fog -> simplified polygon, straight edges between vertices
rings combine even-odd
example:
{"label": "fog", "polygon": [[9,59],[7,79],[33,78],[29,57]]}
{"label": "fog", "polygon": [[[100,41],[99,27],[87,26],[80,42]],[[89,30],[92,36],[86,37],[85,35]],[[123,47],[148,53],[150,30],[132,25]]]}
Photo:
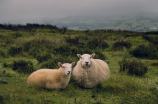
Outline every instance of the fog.
{"label": "fog", "polygon": [[158,0],[0,0],[0,23],[20,23],[18,24],[25,23],[43,23],[43,21],[46,21],[51,19],[54,20],[62,18],[80,16],[101,16],[113,14],[125,13],[144,12],[151,12],[158,13],[158,8],[157,3],[158,5]]}

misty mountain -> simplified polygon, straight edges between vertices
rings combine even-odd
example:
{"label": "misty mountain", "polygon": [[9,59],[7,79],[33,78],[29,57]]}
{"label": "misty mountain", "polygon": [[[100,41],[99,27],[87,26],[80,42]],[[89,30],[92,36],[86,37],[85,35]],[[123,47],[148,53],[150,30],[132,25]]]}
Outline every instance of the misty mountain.
{"label": "misty mountain", "polygon": [[54,24],[60,27],[66,26],[65,27],[69,28],[67,29],[81,30],[92,29],[123,29],[128,30],[143,31],[147,31],[152,30],[153,27],[157,28],[158,26],[158,14],[154,13],[144,12],[142,13],[133,13],[119,14],[109,15],[105,15],[99,16],[101,15],[95,16],[97,15],[85,16],[87,15],[82,16],[66,17],[68,18],[57,19],[55,20],[47,19],[46,23]]}

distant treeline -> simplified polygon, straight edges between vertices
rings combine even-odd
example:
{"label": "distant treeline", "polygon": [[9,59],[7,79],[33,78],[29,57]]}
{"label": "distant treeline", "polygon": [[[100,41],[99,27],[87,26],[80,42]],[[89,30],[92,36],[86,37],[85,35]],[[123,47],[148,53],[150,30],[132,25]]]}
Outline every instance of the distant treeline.
{"label": "distant treeline", "polygon": [[145,32],[146,35],[152,34],[153,35],[158,35],[158,31],[148,31],[150,32]]}
{"label": "distant treeline", "polygon": [[[11,23],[7,24],[3,23],[5,24],[0,24],[0,29],[4,29],[16,31],[20,30],[27,31],[31,31],[33,29],[45,29],[43,28],[50,29],[55,29],[62,33],[64,33],[68,30],[67,27],[63,26],[64,27],[57,27],[56,25],[46,24],[31,23],[26,23],[25,25],[21,24],[9,24]],[[158,35],[158,31],[149,31],[145,32],[138,32],[140,33],[144,33],[142,34],[138,34],[135,36],[142,35],[150,35],[148,34]],[[120,30],[106,29],[99,29],[106,32],[117,31],[132,32],[134,31],[126,30],[122,30],[118,29]],[[88,28],[87,30],[83,30],[86,32],[90,31]],[[134,36],[133,34],[132,36]]]}
{"label": "distant treeline", "polygon": [[44,28],[53,29],[61,30],[64,29],[68,29],[66,27],[60,28],[55,25],[47,24],[40,24],[34,23],[30,24],[32,23],[27,23],[26,25],[18,24],[0,24],[0,29],[1,29],[16,30],[14,31],[19,30],[23,30],[30,31],[32,29]]}

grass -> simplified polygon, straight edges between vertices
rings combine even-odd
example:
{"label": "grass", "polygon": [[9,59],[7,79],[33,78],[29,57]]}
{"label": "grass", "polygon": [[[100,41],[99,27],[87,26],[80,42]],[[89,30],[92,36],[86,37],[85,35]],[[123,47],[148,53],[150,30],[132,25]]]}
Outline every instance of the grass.
{"label": "grass", "polygon": [[[123,49],[115,51],[111,49],[113,43],[121,39],[124,39],[132,44],[132,48],[144,43],[147,44],[149,42],[141,38],[141,36],[130,37],[124,38],[124,34],[128,35],[137,34],[137,33],[128,32],[120,31],[107,31],[105,32],[101,30],[92,31],[88,32],[82,31],[74,31],[68,30],[66,34],[60,34],[57,30],[45,29],[34,29],[34,33],[25,31],[24,32],[19,30],[20,37],[10,38],[10,35],[18,32],[9,30],[2,29],[4,30],[0,29],[0,35],[4,39],[0,38],[0,46],[3,46],[0,50],[6,53],[12,44],[7,42],[8,40],[12,42],[16,47],[20,44],[21,47],[28,42],[33,46],[28,49],[35,49],[33,52],[37,51],[38,53],[43,52],[42,49],[44,49],[44,52],[51,54],[53,63],[55,57],[58,56],[68,59],[70,58],[77,63],[78,59],[76,55],[78,53],[72,53],[68,57],[67,54],[54,54],[54,48],[63,45],[63,44],[68,46],[70,45],[66,43],[65,38],[70,36],[72,38],[80,36],[81,37],[79,41],[83,44],[84,49],[89,47],[86,47],[86,42],[92,39],[98,38],[97,34],[99,34],[100,38],[107,42],[109,45],[109,47],[105,49],[99,49],[89,50],[92,52],[96,51],[101,53],[106,56],[104,61],[108,63],[111,73],[109,80],[101,84],[98,84],[95,88],[91,89],[87,89],[79,87],[77,83],[73,80],[73,75],[68,85],[65,89],[61,90],[48,90],[35,86],[27,86],[26,82],[29,74],[21,74],[17,72],[12,70],[11,66],[13,61],[22,60],[34,62],[33,63],[35,70],[41,68],[42,63],[37,60],[34,56],[31,50],[26,51],[21,53],[14,56],[7,55],[4,57],[0,56],[0,73],[3,69],[7,71],[0,77],[0,81],[6,81],[7,84],[0,83],[0,103],[8,104],[12,103],[13,104],[121,104],[157,104],[158,100],[157,101],[158,95],[158,72],[157,67],[158,61],[156,60],[142,59],[144,58],[136,58],[149,66],[149,71],[142,77],[131,76],[124,73],[119,73],[119,66],[118,62],[123,58],[124,54]],[[74,49],[78,52],[85,52],[78,47]],[[127,58],[135,58],[131,54],[127,53]],[[5,62],[8,66],[6,67],[2,66]],[[53,45],[48,48],[47,45]],[[77,47],[75,45],[70,47]]]}
{"label": "grass", "polygon": [[[136,103],[140,103],[146,101],[148,101],[148,103],[154,103],[154,99],[156,101],[151,95],[150,88],[149,86],[151,86],[158,80],[152,81],[154,80],[149,80],[146,78],[140,78],[132,76],[128,76],[123,74],[115,73],[111,73],[111,76],[109,80],[101,85],[99,85],[95,88],[91,89],[86,89],[78,87],[74,81],[70,81],[70,84],[65,88],[67,89],[57,91],[55,90],[49,91],[45,89],[35,86],[28,87],[26,83],[26,82],[28,75],[21,75],[17,74],[13,76],[10,78],[6,78],[8,84],[1,86],[0,86],[2,91],[5,91],[5,93],[9,94],[10,100],[4,102],[9,103],[18,104],[25,103],[41,103],[39,104],[46,103],[55,103],[76,104],[90,103],[99,104],[97,103],[105,104],[103,103],[111,104],[115,103],[118,104],[123,102],[124,103],[131,103],[135,104]],[[7,86],[12,86],[10,87]]]}

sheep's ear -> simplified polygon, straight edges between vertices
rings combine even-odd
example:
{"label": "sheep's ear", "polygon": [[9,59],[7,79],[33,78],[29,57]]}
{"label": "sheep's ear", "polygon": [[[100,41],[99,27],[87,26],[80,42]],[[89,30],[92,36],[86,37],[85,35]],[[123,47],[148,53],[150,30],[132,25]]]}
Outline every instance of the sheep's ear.
{"label": "sheep's ear", "polygon": [[58,62],[59,67],[62,67],[62,63],[60,62]]}
{"label": "sheep's ear", "polygon": [[81,58],[81,54],[77,54],[78,57]]}
{"label": "sheep's ear", "polygon": [[75,63],[76,62],[72,62],[71,65],[73,66]]}
{"label": "sheep's ear", "polygon": [[92,53],[91,55],[92,59],[95,55],[95,53]]}

